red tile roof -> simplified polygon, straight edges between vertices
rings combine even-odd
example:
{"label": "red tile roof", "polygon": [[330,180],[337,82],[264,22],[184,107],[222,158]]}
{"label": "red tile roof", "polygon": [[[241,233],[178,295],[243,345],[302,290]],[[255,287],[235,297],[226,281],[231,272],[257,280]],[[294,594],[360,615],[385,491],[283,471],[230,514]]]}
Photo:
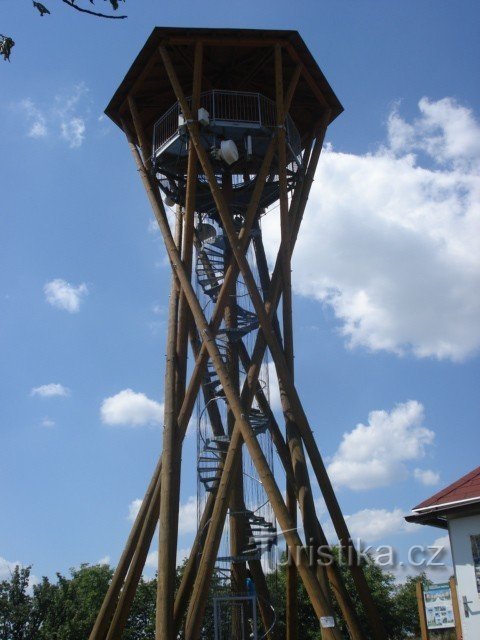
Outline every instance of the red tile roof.
{"label": "red tile roof", "polygon": [[475,469],[429,498],[414,507],[414,511],[430,507],[435,508],[436,506],[468,500],[476,498],[480,501],[480,466]]}

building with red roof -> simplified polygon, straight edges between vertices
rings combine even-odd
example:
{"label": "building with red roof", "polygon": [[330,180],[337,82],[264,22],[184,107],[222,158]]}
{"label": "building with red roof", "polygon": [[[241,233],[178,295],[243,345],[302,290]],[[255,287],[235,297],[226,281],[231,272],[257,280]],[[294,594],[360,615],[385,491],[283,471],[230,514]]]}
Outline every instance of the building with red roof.
{"label": "building with red roof", "polygon": [[450,539],[462,628],[463,640],[480,640],[480,467],[478,467],[414,507],[411,514],[405,517],[407,521],[447,529]]}

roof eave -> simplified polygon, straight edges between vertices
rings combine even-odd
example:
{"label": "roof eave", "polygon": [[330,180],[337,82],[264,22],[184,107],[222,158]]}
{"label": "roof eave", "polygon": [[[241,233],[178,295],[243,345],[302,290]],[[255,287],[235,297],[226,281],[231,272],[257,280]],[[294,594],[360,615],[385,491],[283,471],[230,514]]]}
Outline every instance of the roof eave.
{"label": "roof eave", "polygon": [[155,53],[162,38],[167,38],[176,34],[190,34],[199,36],[202,32],[206,36],[215,34],[216,38],[222,36],[251,36],[264,34],[268,32],[271,36],[288,43],[298,52],[307,71],[314,76],[315,81],[326,100],[330,109],[330,124],[344,111],[343,107],[310,51],[298,32],[293,30],[232,29],[215,29],[164,27],[154,27],[147,40],[130,67],[105,109],[105,114],[122,129],[120,112],[130,90],[143,69]]}

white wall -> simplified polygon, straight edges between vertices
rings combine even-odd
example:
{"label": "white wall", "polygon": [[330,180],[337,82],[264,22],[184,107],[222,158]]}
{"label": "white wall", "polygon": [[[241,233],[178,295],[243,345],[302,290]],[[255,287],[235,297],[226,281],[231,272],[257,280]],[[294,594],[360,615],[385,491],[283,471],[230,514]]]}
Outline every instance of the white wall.
{"label": "white wall", "polygon": [[[463,640],[480,640],[480,595],[477,590],[470,537],[472,535],[480,535],[480,514],[472,516],[448,520],[453,561],[457,583],[457,589],[463,633]],[[463,600],[464,595],[468,598],[469,616],[465,615]]]}

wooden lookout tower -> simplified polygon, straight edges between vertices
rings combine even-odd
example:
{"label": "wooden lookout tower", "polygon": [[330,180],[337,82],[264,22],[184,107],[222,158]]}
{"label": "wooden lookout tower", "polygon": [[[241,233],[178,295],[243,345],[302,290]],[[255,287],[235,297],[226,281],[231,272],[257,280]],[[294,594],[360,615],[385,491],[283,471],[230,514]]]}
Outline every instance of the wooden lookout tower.
{"label": "wooden lookout tower", "polygon": [[[302,639],[301,622],[297,618],[297,581],[302,580],[319,621],[319,636],[326,640],[343,638],[333,618],[336,601],[352,640],[386,637],[294,380],[294,348],[292,316],[291,259],[328,125],[341,113],[343,108],[297,31],[155,28],[105,110],[125,135],[165,244],[172,271],[168,326],[162,452],[89,640],[120,640],[157,525],[159,533],[156,640],[191,640]],[[185,463],[196,471],[198,492],[198,529],[178,587],[175,582],[183,441],[190,421],[196,423],[197,457]],[[309,459],[336,531],[341,555],[348,559],[358,601],[369,624],[365,630],[342,580],[338,564],[319,565],[307,548],[329,547],[315,510],[307,461]],[[277,543],[289,550],[286,587],[286,621],[281,624],[268,585]],[[262,215],[276,216],[282,234],[273,271],[267,264],[262,237]],[[278,379],[284,424],[279,425],[270,405],[268,375],[274,367]],[[274,454],[281,467],[273,471]],[[205,623],[208,608],[212,626]]]}

